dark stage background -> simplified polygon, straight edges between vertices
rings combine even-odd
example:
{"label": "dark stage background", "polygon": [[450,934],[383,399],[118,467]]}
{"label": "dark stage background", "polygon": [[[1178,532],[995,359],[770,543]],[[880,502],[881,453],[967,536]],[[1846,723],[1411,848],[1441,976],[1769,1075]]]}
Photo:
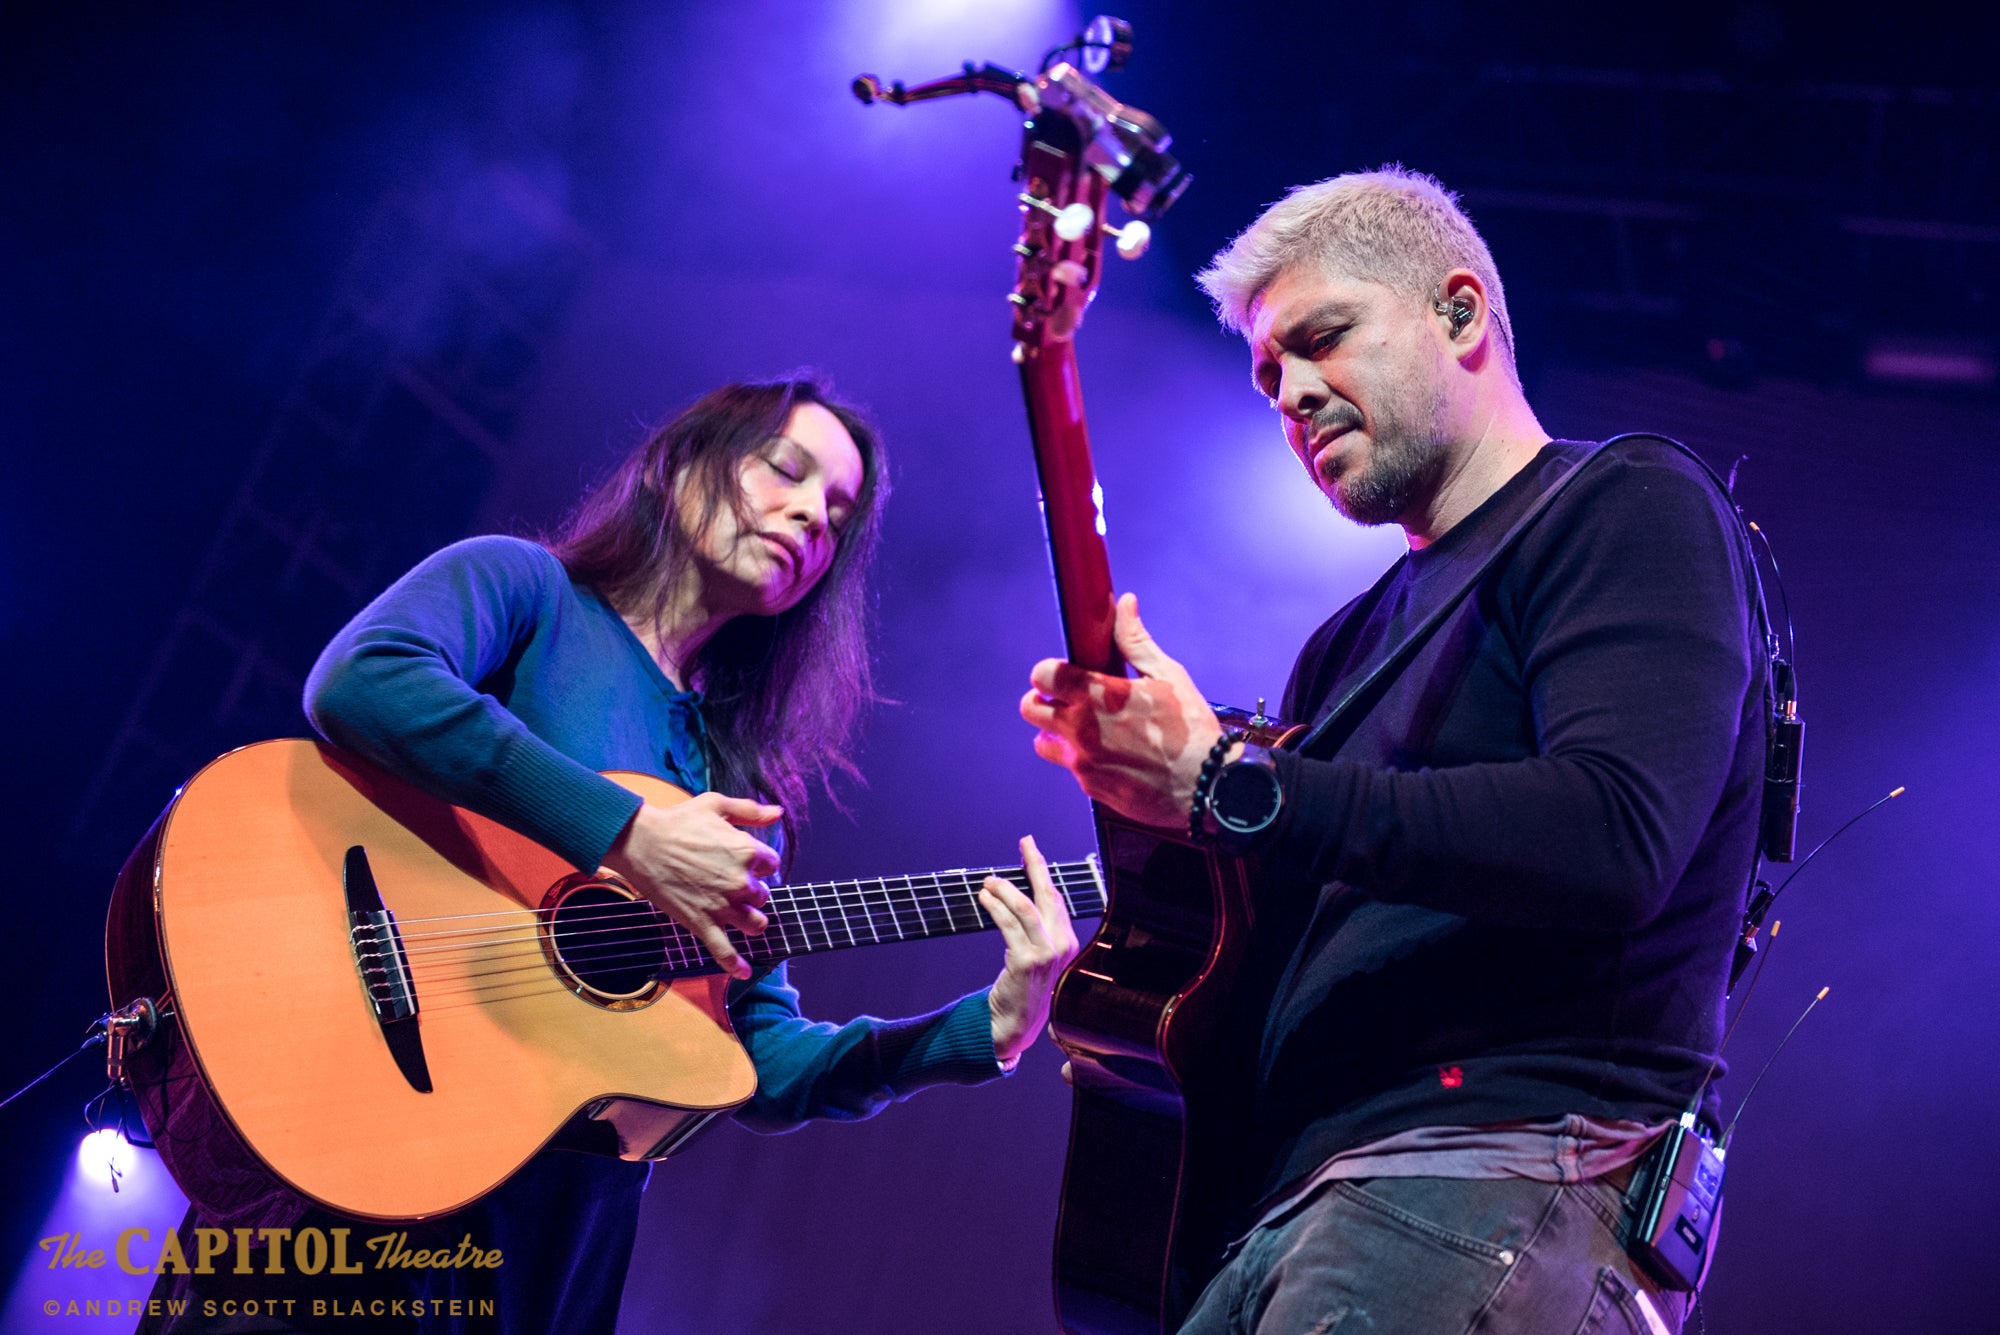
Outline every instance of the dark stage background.
{"label": "dark stage background", "polygon": [[[425,550],[468,532],[544,527],[649,424],[720,380],[819,365],[881,418],[896,462],[880,611],[883,686],[850,818],[816,809],[798,871],[818,877],[1002,861],[1022,830],[1065,857],[1088,847],[1087,808],[1064,775],[1034,760],[1014,709],[1029,664],[1059,645],[1007,332],[1015,119],[997,100],[863,110],[845,92],[853,73],[927,79],[970,57],[1026,68],[1088,16],[1060,0],[752,0],[726,5],[10,6],[0,44],[6,298],[0,328],[0,632],[5,638],[12,1021],[0,1081],[11,1090],[63,1054],[101,1007],[101,912],[112,872],[180,778],[230,745],[301,730],[296,689],[320,641]],[[1188,275],[1285,185],[1398,157],[1463,190],[1509,281],[1530,397],[1559,435],[1664,429],[1743,473],[1738,495],[1775,540],[1800,641],[1810,845],[1897,783],[1911,791],[1832,848],[1781,903],[1784,937],[1731,1052],[1737,1093],[1819,985],[1834,989],[1766,1081],[1739,1137],[1708,1331],[1993,1330],[1987,1234],[2000,1102],[1993,691],[2000,680],[2000,463],[1995,460],[1996,88],[1991,44],[1900,6],[1858,29],[1806,8],[1717,2],[1618,22],[1585,5],[1235,6],[1131,3],[1139,54],[1109,87],[1164,120],[1196,182],[1145,260],[1112,270],[1080,345],[1119,579],[1214,698],[1277,697],[1297,642],[1395,555],[1397,535],[1354,531],[1315,499]],[[1003,1085],[928,1093],[872,1122],[764,1139],[725,1126],[655,1172],[625,1308],[631,1332],[1050,1330],[1047,1258],[1067,1116],[1054,1050],[1043,1046]],[[35,1240],[122,1206],[77,1176],[78,1108],[100,1085],[85,1061],[1,1113],[0,1270],[25,1276],[5,1312],[7,1330],[75,1329],[40,1303],[109,1293],[94,1276],[43,1272]],[[798,969],[812,1013],[929,1009],[991,978],[995,937],[858,952]]]}

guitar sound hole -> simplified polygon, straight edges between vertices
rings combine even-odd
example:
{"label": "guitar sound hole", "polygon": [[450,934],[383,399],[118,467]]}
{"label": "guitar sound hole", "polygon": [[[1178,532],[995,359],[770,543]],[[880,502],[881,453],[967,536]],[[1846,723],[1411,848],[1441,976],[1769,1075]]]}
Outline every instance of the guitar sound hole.
{"label": "guitar sound hole", "polygon": [[650,903],[601,882],[586,882],[568,890],[557,900],[545,926],[546,938],[561,969],[577,984],[604,1001],[651,999],[667,963],[667,943],[664,920]]}

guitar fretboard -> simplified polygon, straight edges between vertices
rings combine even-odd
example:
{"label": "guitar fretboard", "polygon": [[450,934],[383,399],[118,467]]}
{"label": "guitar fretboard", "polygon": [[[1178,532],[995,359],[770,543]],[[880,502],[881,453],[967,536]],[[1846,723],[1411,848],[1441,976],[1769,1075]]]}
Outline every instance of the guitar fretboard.
{"label": "guitar fretboard", "polygon": [[[732,932],[746,958],[759,967],[804,954],[995,929],[995,924],[978,902],[977,894],[986,877],[997,875],[1033,898],[1025,870],[1019,866],[952,870],[922,875],[772,886],[766,913],[771,923],[762,937],[744,938]],[[1073,918],[1102,915],[1107,897],[1095,855],[1082,860],[1049,864],[1050,878]],[[690,958],[707,959],[695,938],[678,924],[668,923],[669,939]],[[673,970],[674,974],[714,971],[707,969]]]}

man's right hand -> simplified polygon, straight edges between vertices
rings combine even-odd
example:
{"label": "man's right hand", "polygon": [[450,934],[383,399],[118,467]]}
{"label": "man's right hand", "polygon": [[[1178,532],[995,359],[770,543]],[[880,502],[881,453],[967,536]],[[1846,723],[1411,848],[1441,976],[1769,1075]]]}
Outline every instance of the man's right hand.
{"label": "man's right hand", "polygon": [[748,978],[752,968],[724,931],[732,927],[749,936],[762,934],[769,922],[762,910],[770,898],[763,879],[778,872],[781,860],[773,849],[738,826],[767,827],[783,816],[781,807],[707,792],[670,807],[644,803],[605,858],[605,866],[626,879],[638,892],[694,934],[724,971],[736,978]]}

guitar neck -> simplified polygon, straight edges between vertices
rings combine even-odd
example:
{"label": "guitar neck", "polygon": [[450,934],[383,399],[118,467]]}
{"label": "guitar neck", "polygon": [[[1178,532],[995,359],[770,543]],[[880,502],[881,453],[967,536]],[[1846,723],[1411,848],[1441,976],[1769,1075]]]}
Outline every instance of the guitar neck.
{"label": "guitar neck", "polygon": [[1069,661],[1096,671],[1123,676],[1126,667],[1113,639],[1113,589],[1106,547],[1101,491],[1094,472],[1073,341],[1064,337],[1023,349],[1020,369],[1037,467]]}
{"label": "guitar neck", "polygon": [[[740,939],[746,959],[759,968],[799,955],[995,929],[995,925],[978,902],[977,893],[987,876],[997,876],[1033,896],[1025,871],[1019,866],[943,871],[935,874],[772,886],[766,912],[771,924],[761,937]],[[1050,878],[1073,918],[1102,915],[1107,897],[1096,858],[1049,864]],[[669,934],[690,957],[706,959],[706,954],[690,933],[672,923]],[[674,973],[713,972],[711,967]]]}

